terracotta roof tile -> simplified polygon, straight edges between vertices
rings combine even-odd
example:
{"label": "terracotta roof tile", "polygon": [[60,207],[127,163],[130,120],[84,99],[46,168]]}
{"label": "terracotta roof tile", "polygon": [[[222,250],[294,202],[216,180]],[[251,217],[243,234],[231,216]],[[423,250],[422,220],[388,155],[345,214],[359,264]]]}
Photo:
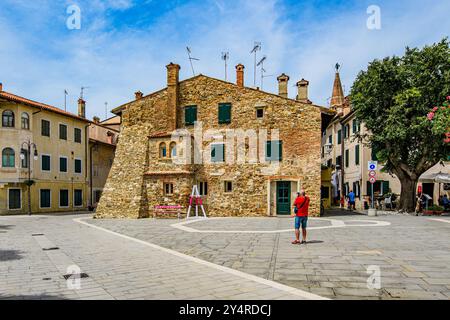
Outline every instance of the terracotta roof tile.
{"label": "terracotta roof tile", "polygon": [[87,119],[80,117],[79,116],[65,111],[56,107],[52,106],[25,98],[18,96],[14,94],[3,91],[0,91],[0,98],[3,98],[12,101],[29,105],[30,106],[34,107],[48,111],[57,113],[66,116],[86,122],[92,122]]}

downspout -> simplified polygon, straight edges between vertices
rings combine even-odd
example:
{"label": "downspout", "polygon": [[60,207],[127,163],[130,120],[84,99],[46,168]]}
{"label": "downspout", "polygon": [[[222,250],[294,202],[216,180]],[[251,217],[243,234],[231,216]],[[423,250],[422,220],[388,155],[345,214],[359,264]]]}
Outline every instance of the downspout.
{"label": "downspout", "polygon": [[[89,132],[88,128],[89,128],[91,124],[89,122],[89,124],[85,126],[85,160],[86,158],[85,165],[85,187],[86,185],[86,180],[89,179],[88,174],[88,161],[90,164],[91,158],[89,151]],[[89,200],[88,198],[89,207],[92,207],[92,196],[89,192]],[[89,173],[90,175],[90,171],[89,169]]]}
{"label": "downspout", "polygon": [[[344,199],[345,195],[345,185],[344,187],[345,181],[345,171],[344,167],[345,159],[345,132],[344,127],[345,127],[342,122],[340,122],[341,124],[341,199]],[[345,207],[345,200],[344,202],[344,209]]]}

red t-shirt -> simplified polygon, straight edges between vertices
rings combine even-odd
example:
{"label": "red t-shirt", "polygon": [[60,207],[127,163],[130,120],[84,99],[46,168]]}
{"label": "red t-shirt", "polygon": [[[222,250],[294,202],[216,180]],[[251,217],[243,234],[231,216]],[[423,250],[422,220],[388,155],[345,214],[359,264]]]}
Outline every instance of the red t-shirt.
{"label": "red t-shirt", "polygon": [[308,216],[308,212],[310,200],[309,197],[305,196],[299,196],[301,197],[297,197],[294,203],[298,210],[297,216],[302,217],[306,217]]}

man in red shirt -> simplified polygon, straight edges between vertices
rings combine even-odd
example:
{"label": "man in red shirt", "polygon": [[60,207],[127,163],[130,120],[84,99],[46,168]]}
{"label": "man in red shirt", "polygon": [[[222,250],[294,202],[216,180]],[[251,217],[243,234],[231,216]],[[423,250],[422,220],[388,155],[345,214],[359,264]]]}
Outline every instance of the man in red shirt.
{"label": "man in red shirt", "polygon": [[[296,240],[291,243],[293,244],[306,244],[307,229],[308,213],[310,201],[309,197],[306,196],[306,193],[303,189],[298,195],[294,203],[294,212],[297,211],[291,216],[295,216],[295,232]],[[302,229],[302,241],[299,240],[300,236],[300,225]]]}

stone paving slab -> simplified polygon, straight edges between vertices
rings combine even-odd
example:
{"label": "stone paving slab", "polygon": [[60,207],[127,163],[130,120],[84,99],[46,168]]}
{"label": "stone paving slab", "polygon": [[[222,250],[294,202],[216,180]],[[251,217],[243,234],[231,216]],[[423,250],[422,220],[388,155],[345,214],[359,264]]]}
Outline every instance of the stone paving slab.
{"label": "stone paving slab", "polygon": [[[178,220],[97,220],[90,222],[96,225],[215,263],[227,266],[314,293],[335,299],[420,299],[418,293],[423,292],[422,299],[448,299],[449,292],[450,252],[450,223],[434,220],[424,217],[399,215],[378,217],[354,216],[334,216],[330,218],[343,222],[349,227],[322,229],[311,229],[309,235],[311,242],[305,246],[292,246],[290,242],[294,234],[290,232],[272,233],[204,233],[204,231],[225,230],[259,230],[263,231],[282,230],[292,227],[292,218],[236,218],[200,221],[188,225],[202,233],[188,232],[171,227]],[[367,289],[368,266],[379,266],[381,273],[381,290]],[[311,220],[311,227],[330,226],[330,221]],[[367,225],[375,221],[384,221],[391,224],[387,226],[377,227],[354,226]]]}
{"label": "stone paving slab", "polygon": [[[0,283],[0,299],[103,299],[251,299],[262,300],[275,298],[286,299],[320,299],[320,297],[307,292],[230,269],[162,248],[142,241],[138,241],[104,230],[74,221],[75,216],[0,217],[0,227],[5,233],[0,234],[0,273],[5,280]],[[67,287],[67,282],[63,277],[67,267],[75,264],[89,277],[81,280],[81,287],[76,289]],[[57,247],[60,249],[49,251],[42,250],[49,247]],[[38,239],[32,235],[38,233],[43,235]]]}

